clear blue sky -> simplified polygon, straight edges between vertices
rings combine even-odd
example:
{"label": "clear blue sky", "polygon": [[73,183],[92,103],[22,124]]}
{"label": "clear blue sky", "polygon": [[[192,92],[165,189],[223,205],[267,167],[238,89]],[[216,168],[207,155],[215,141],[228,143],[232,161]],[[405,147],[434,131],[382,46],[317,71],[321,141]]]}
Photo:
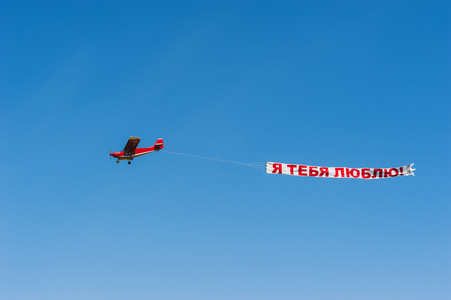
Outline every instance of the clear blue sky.
{"label": "clear blue sky", "polygon": [[[0,299],[196,299],[451,299],[451,243],[450,164],[451,3],[447,1],[185,1],[3,1],[0,6],[0,135],[3,153],[0,171]],[[142,137],[141,146],[149,146],[162,136],[166,150],[242,162],[272,161],[339,167],[395,167],[415,162],[416,176],[379,180],[325,179],[267,175],[249,167],[159,152],[136,159],[131,165],[109,161],[108,150],[121,151],[130,135]]]}

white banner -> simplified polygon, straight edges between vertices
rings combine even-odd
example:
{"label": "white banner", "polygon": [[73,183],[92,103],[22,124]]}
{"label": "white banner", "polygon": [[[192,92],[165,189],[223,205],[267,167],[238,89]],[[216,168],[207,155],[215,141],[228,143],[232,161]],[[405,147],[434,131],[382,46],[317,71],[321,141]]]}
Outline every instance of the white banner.
{"label": "white banner", "polygon": [[314,177],[333,178],[351,178],[370,179],[389,178],[393,177],[414,175],[413,171],[416,170],[412,168],[413,164],[394,168],[365,168],[327,167],[313,166],[294,164],[290,164],[270,162],[266,162],[266,173],[271,174],[279,174]]}

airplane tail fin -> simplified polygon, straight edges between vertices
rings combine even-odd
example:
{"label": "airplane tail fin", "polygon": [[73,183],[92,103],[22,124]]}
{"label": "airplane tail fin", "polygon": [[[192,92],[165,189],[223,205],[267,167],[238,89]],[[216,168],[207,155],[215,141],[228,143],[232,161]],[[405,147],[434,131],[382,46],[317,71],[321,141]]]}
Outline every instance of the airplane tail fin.
{"label": "airplane tail fin", "polygon": [[154,147],[155,151],[159,151],[160,149],[164,148],[163,139],[161,138],[159,139],[158,139],[154,145]]}

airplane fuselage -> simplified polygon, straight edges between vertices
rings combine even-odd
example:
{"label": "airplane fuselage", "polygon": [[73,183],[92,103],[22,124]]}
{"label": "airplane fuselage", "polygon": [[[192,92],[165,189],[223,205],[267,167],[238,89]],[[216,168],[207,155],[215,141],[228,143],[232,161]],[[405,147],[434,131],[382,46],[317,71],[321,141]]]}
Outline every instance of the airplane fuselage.
{"label": "airplane fuselage", "polygon": [[145,148],[136,148],[136,147],[140,140],[140,138],[135,137],[131,137],[127,143],[127,144],[123,151],[118,152],[110,153],[110,156],[117,158],[117,163],[122,160],[128,160],[129,165],[130,164],[132,160],[136,157],[151,153],[157,151],[162,150],[160,149],[164,148],[163,139],[158,139],[154,146],[149,147]]}
{"label": "airplane fuselage", "polygon": [[136,149],[134,154],[126,155],[125,154],[123,151],[119,152],[111,153],[110,155],[118,159],[119,160],[133,160],[133,158],[147,154],[151,153],[155,151],[158,151],[160,149],[156,150],[154,148],[154,146],[147,148],[136,148]]}

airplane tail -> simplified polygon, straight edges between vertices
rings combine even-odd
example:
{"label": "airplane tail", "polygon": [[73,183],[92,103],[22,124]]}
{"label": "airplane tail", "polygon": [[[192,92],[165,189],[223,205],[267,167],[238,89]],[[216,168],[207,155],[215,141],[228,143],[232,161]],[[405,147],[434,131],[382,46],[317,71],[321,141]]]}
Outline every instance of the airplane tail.
{"label": "airplane tail", "polygon": [[164,148],[163,139],[161,138],[159,139],[158,139],[154,145],[154,147],[155,151],[159,151],[160,149]]}

